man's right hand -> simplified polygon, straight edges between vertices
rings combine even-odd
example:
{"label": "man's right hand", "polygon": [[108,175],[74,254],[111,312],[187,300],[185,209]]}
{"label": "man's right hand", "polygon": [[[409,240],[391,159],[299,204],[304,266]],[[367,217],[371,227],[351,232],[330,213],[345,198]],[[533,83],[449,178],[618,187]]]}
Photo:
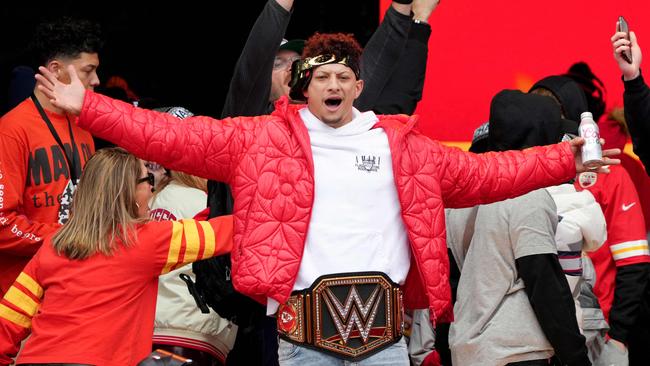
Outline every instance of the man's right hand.
{"label": "man's right hand", "polygon": [[82,109],[85,93],[85,89],[83,84],[78,77],[74,66],[70,65],[68,71],[71,80],[70,84],[65,84],[61,82],[46,68],[42,66],[39,69],[40,74],[36,74],[36,78],[39,84],[37,89],[48,97],[53,105],[72,115],[79,115]]}
{"label": "man's right hand", "polygon": [[[640,72],[640,66],[642,58],[641,50],[637,42],[636,37],[634,32],[630,32],[630,39],[629,41],[625,39],[626,33],[622,32],[616,32],[611,38],[611,42],[613,47],[614,55],[615,60],[616,60],[625,80],[632,80],[639,76]],[[622,56],[622,52],[631,50],[633,64],[629,64]]]}
{"label": "man's right hand", "polygon": [[440,0],[414,0],[412,4],[413,19],[421,20],[428,23],[428,19],[430,18],[432,12],[436,9],[440,2]]}

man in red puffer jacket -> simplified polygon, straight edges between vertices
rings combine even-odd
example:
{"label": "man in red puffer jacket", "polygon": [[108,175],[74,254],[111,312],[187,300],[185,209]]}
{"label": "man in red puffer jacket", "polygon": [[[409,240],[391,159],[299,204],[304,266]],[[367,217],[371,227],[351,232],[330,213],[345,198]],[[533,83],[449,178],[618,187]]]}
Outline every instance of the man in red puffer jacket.
{"label": "man in red puffer jacket", "polygon": [[207,117],[188,117],[183,124],[173,123],[174,117],[140,109],[82,89],[57,83],[44,69],[38,78],[42,88],[59,107],[79,116],[79,125],[147,160],[154,160],[167,167],[231,184],[235,200],[235,228],[233,253],[233,281],[237,290],[267,304],[267,313],[278,314],[278,326],[282,339],[279,352],[281,364],[329,364],[344,359],[408,365],[408,356],[401,334],[401,293],[407,308],[430,308],[432,322],[452,318],[445,238],[444,207],[465,207],[501,200],[571,179],[583,166],[577,158],[582,140],[526,150],[478,155],[443,146],[414,130],[418,117],[378,116],[371,112],[360,112],[351,106],[363,88],[363,81],[358,79],[360,47],[351,36],[340,34],[316,34],[307,41],[299,68],[295,70],[291,96],[295,99],[307,99],[307,105],[290,105],[287,97],[279,100],[272,115],[215,120]]}

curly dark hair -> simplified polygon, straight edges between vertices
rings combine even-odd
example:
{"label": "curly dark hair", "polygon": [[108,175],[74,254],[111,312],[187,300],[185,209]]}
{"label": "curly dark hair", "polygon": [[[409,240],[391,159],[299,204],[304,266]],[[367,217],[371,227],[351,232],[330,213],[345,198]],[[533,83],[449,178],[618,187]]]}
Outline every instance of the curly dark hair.
{"label": "curly dark hair", "polygon": [[347,56],[349,66],[358,74],[360,63],[360,59],[362,52],[362,48],[352,34],[336,33],[329,33],[325,34],[316,32],[305,43],[302,55],[302,59],[326,54],[334,54],[339,60]]}
{"label": "curly dark hair", "polygon": [[[360,59],[362,51],[361,47],[352,34],[334,33],[321,34],[317,32],[306,41],[301,57],[304,61],[308,58],[314,58],[318,61],[317,56],[334,55],[337,63],[346,58],[345,64],[352,69],[356,77],[360,78]],[[311,81],[313,67],[308,68],[292,65],[292,79],[290,84],[291,88],[289,95],[292,100],[303,102],[306,100],[303,94]]]}
{"label": "curly dark hair", "polygon": [[29,47],[33,62],[35,67],[46,64],[50,61],[56,58],[77,58],[82,52],[91,53],[98,53],[103,45],[100,28],[98,24],[87,20],[67,17],[62,17],[55,20],[38,25],[34,33],[32,41]]}

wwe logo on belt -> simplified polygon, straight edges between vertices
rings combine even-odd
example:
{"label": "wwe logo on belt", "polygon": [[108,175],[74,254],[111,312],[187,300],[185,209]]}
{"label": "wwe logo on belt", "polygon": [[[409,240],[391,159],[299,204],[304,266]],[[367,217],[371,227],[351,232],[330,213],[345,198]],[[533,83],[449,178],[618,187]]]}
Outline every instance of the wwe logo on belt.
{"label": "wwe logo on belt", "polygon": [[355,165],[359,170],[369,172],[375,172],[379,170],[380,164],[380,157],[370,156],[360,156],[355,157],[356,163]]}
{"label": "wwe logo on belt", "polygon": [[357,290],[355,285],[352,285],[345,300],[345,304],[342,304],[329,288],[326,289],[323,297],[331,315],[339,334],[346,344],[348,340],[352,329],[355,324],[362,338],[364,343],[368,343],[368,338],[377,313],[378,306],[383,295],[381,286],[378,284],[365,303],[364,303]]}

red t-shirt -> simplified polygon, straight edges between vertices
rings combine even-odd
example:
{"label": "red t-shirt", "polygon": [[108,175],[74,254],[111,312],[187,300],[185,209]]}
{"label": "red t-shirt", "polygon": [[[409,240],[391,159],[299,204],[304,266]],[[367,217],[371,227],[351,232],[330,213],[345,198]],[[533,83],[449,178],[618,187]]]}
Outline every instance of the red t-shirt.
{"label": "red t-shirt", "polygon": [[152,222],[137,227],[137,243],[127,248],[119,243],[112,256],[96,254],[84,260],[71,260],[55,253],[50,237],[25,268],[0,302],[0,365],[8,365],[18,350],[21,340],[31,332],[16,363],[76,363],[98,365],[135,365],[151,353],[154,318],[159,276],[188,263],[228,252],[232,249],[232,216],[222,216],[206,222],[192,220]]}
{"label": "red t-shirt", "polygon": [[[16,277],[40,246],[44,237],[59,228],[59,223],[67,220],[73,190],[64,154],[41,117],[32,100],[28,98],[6,114],[0,120],[0,296],[6,292]],[[71,119],[72,131],[76,146],[77,158],[82,168],[94,152],[93,136],[80,128]],[[70,150],[70,133],[66,116],[46,111],[66,150]]]}
{"label": "red t-shirt", "polygon": [[610,166],[610,174],[600,174],[589,172],[579,174],[575,184],[577,190],[587,189],[593,194],[596,200],[600,205],[605,217],[607,225],[607,239],[601,248],[594,252],[590,252],[589,256],[594,265],[596,276],[596,283],[593,291],[598,298],[605,317],[608,319],[613,300],[615,287],[616,267],[640,263],[646,263],[650,262],[644,218],[639,198],[629,174],[620,166]]}

